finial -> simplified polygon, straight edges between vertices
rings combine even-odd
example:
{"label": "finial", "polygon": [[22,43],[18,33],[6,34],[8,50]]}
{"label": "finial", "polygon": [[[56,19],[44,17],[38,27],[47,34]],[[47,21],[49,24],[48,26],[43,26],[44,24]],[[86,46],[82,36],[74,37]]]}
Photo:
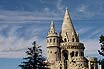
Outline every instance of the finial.
{"label": "finial", "polygon": [[68,7],[66,7],[66,10],[68,10]]}
{"label": "finial", "polygon": [[51,18],[51,26],[54,26],[54,23],[52,15]]}

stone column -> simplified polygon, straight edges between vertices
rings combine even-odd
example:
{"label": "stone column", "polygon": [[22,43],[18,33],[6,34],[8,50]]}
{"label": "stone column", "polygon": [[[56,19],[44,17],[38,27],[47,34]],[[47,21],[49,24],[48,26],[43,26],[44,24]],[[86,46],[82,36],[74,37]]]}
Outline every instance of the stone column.
{"label": "stone column", "polygon": [[89,60],[89,64],[87,65],[89,65],[89,69],[91,69],[91,62]]}

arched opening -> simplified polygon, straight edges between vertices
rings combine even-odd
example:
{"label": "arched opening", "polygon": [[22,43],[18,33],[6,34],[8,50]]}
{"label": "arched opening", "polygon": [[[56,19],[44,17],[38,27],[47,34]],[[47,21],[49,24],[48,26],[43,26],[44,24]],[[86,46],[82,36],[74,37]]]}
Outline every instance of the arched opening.
{"label": "arched opening", "polygon": [[77,58],[78,54],[78,51],[76,51],[75,55]]}
{"label": "arched opening", "polygon": [[68,55],[68,51],[66,50],[64,50],[63,53],[64,65],[64,69],[67,69],[67,65]]}
{"label": "arched opening", "polygon": [[55,37],[53,40],[54,44],[55,42]]}
{"label": "arched opening", "polygon": [[64,60],[68,60],[68,55],[65,51],[63,54],[64,58]]}
{"label": "arched opening", "polygon": [[94,65],[92,63],[91,68],[92,69],[94,69]]}
{"label": "arched opening", "polygon": [[74,56],[74,52],[73,50],[70,54],[71,58],[72,57]]}
{"label": "arched opening", "polygon": [[74,42],[74,38],[72,38],[72,42]]}
{"label": "arched opening", "polygon": [[84,56],[84,54],[85,53],[81,52],[81,56]]}
{"label": "arched opening", "polygon": [[50,42],[52,42],[52,39],[50,39]]}
{"label": "arched opening", "polygon": [[67,39],[65,37],[64,42],[67,42]]}
{"label": "arched opening", "polygon": [[60,69],[62,69],[62,64],[60,64]]}

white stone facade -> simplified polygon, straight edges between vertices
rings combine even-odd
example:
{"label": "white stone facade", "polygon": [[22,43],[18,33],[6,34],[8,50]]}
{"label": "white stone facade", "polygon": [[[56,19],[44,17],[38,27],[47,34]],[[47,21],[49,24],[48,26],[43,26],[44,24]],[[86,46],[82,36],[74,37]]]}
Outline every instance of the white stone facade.
{"label": "white stone facade", "polygon": [[97,58],[88,58],[84,57],[84,50],[85,48],[83,43],[79,42],[79,36],[76,32],[73,25],[69,14],[68,9],[66,9],[66,10],[62,26],[61,33],[60,32],[59,36],[55,30],[54,23],[52,20],[51,23],[50,30],[49,30],[47,38],[47,52],[48,58],[47,60],[49,64],[49,68],[52,69],[98,69]]}

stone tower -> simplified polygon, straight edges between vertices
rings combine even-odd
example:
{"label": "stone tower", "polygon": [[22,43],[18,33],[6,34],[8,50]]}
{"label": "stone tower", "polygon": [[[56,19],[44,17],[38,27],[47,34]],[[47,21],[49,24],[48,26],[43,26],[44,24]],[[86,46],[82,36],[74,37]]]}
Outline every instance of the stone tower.
{"label": "stone tower", "polygon": [[59,46],[59,37],[56,31],[55,30],[54,23],[55,22],[51,21],[50,31],[48,32],[47,41],[47,48],[48,60],[50,63],[54,63],[55,61],[59,61],[60,59],[59,54],[60,56],[59,52],[60,54],[59,49],[60,49]]}
{"label": "stone tower", "polygon": [[[98,63],[93,63],[89,64],[91,61],[96,62],[97,62],[97,59],[93,58],[88,59],[85,57],[84,56],[84,48],[85,50],[84,44],[79,41],[79,36],[76,32],[72,23],[72,21],[69,14],[67,7],[66,9],[63,22],[61,32],[58,36],[57,32],[55,30],[54,23],[55,22],[51,21],[50,31],[48,32],[47,41],[47,52],[48,58],[49,68],[52,69],[92,69],[95,68],[93,69],[98,69],[97,64]],[[91,64],[93,64],[93,68],[91,66]]]}

